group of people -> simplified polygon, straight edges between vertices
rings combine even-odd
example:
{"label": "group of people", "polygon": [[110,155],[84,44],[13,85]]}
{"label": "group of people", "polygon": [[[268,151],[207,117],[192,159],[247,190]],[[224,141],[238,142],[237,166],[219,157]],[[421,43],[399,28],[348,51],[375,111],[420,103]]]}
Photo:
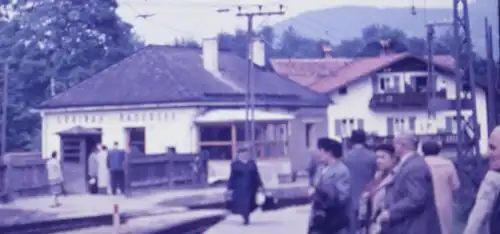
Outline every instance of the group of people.
{"label": "group of people", "polygon": [[325,138],[319,140],[317,146],[319,151],[318,160],[313,160],[310,167],[311,181],[311,194],[313,202],[309,228],[309,234],[338,234],[342,233],[357,234],[451,234],[452,222],[453,191],[459,188],[460,184],[454,165],[450,160],[439,156],[441,148],[440,143],[433,141],[422,142],[420,153],[418,149],[420,143],[415,135],[411,133],[402,133],[395,137],[392,144],[380,144],[373,150],[365,148],[366,134],[360,130],[354,130],[351,135],[352,149],[343,156],[343,145],[336,140]]}
{"label": "group of people", "polygon": [[[105,145],[96,145],[96,146],[89,155],[87,159],[87,179],[88,191],[92,194],[108,194],[110,191],[112,195],[116,195],[118,190],[123,194],[125,190],[125,150],[119,149],[117,141],[113,143],[113,149],[109,150]],[[59,158],[56,151],[54,151],[46,162],[47,172],[50,190],[54,198],[54,202],[51,206],[56,207],[60,206],[59,198],[65,191],[65,182],[63,174],[63,166],[60,162],[64,160]]]}
{"label": "group of people", "polygon": [[[318,155],[312,160],[309,168],[312,200],[312,208],[309,224],[309,234],[419,234],[451,234],[453,227],[453,192],[460,187],[460,181],[452,161],[440,156],[441,146],[437,141],[420,142],[413,133],[402,133],[396,136],[391,144],[380,144],[373,150],[365,147],[366,135],[362,130],[354,130],[351,135],[352,148],[344,156],[342,143],[328,138],[319,139],[317,143]],[[500,127],[497,127],[490,136],[489,145],[490,170],[484,179],[479,190],[474,207],[469,217],[464,234],[500,233]]]}

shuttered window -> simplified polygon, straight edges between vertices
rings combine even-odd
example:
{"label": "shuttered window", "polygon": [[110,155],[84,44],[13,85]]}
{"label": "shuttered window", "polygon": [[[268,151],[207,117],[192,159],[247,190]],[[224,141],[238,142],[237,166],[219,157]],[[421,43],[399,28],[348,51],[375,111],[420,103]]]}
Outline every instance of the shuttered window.
{"label": "shuttered window", "polygon": [[387,117],[387,135],[390,136],[394,135],[394,118],[389,117],[388,119]]}

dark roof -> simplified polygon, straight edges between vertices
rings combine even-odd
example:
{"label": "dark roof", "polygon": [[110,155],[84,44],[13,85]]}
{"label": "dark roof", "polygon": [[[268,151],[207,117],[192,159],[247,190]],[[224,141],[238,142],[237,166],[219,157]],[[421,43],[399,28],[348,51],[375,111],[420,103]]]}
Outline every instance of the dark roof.
{"label": "dark roof", "polygon": [[[98,73],[92,77],[64,92],[57,95],[41,104],[39,108],[81,107],[90,106],[143,104],[170,103],[175,102],[194,102],[243,101],[245,94],[247,67],[247,60],[229,52],[219,52],[219,61],[220,77],[204,69],[203,64],[201,50],[197,49],[179,48],[168,46],[148,46],[143,49]],[[290,80],[280,76],[269,68],[260,68],[254,65],[256,104],[310,106],[325,106],[331,102],[327,96],[317,93]]]}

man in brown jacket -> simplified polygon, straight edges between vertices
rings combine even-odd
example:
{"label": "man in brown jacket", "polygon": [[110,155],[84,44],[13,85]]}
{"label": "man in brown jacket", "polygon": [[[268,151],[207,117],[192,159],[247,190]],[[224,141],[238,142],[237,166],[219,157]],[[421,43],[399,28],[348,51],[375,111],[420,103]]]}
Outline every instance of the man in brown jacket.
{"label": "man in brown jacket", "polygon": [[460,182],[454,165],[449,159],[439,156],[441,149],[441,147],[439,143],[435,141],[427,141],[422,144],[422,151],[425,157],[425,161],[429,167],[431,173],[434,190],[435,202],[441,226],[442,234],[452,234],[453,216],[452,210],[453,208],[453,192],[459,188]]}

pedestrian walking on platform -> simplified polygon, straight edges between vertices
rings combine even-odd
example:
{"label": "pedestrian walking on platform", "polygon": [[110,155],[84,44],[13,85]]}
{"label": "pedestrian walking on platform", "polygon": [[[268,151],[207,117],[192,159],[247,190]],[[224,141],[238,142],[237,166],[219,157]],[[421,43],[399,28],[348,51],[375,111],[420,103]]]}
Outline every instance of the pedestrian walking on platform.
{"label": "pedestrian walking on platform", "polygon": [[413,133],[403,133],[395,137],[393,142],[395,150],[395,154],[399,157],[399,162],[393,170],[394,176],[393,182],[388,188],[385,201],[386,209],[381,213],[379,218],[382,223],[382,234],[441,234],[441,230],[435,204],[434,193],[431,174],[429,169],[423,157],[417,153],[418,139]]}
{"label": "pedestrian walking on platform", "polygon": [[53,203],[50,207],[59,207],[61,204],[59,200],[59,196],[62,194],[63,190],[63,185],[62,187],[63,179],[63,178],[61,166],[59,159],[57,157],[57,152],[53,151],[51,154],[50,158],[48,159],[46,163],[47,173],[50,189],[50,191],[53,196]]}
{"label": "pedestrian walking on platform", "polygon": [[320,169],[316,174],[314,185],[314,189],[311,193],[312,203],[311,215],[309,221],[308,234],[345,234],[349,226],[349,207],[351,192],[351,182],[349,170],[341,160],[342,156],[343,147],[340,142],[326,138],[322,138],[318,140],[317,146],[320,153],[321,160],[326,165]]}
{"label": "pedestrian walking on platform", "polygon": [[362,192],[366,187],[369,182],[373,180],[377,167],[375,152],[366,148],[366,133],[362,130],[354,130],[351,134],[350,140],[353,145],[351,150],[348,151],[343,159],[345,165],[349,168],[351,177],[351,190],[351,203],[352,207],[349,208],[350,214],[350,234],[355,234],[359,228],[358,217],[358,207]]}
{"label": "pedestrian walking on platform", "polygon": [[97,194],[98,192],[98,147],[96,146],[92,151],[88,157],[87,167],[88,177],[88,184],[89,190],[91,194]]}
{"label": "pedestrian walking on platform", "polygon": [[453,192],[459,188],[460,182],[454,165],[449,159],[439,156],[441,149],[441,147],[439,143],[435,141],[427,141],[422,144],[422,151],[425,157],[425,161],[429,167],[431,174],[433,183],[435,202],[441,226],[441,234],[452,234],[453,212],[452,213],[453,205]]}
{"label": "pedestrian walking on platform", "polygon": [[361,197],[358,216],[361,229],[360,230],[360,234],[379,234],[381,231],[381,224],[378,218],[380,214],[386,208],[385,199],[387,188],[393,181],[393,176],[392,171],[398,162],[398,157],[394,155],[394,147],[390,144],[380,144],[375,148],[375,152],[377,159],[377,166],[378,170],[375,174],[374,178],[366,187],[364,192]]}
{"label": "pedestrian walking on platform", "polygon": [[256,200],[256,196],[259,190],[263,190],[263,185],[258,168],[251,156],[248,147],[245,147],[238,149],[238,153],[237,158],[231,165],[228,187],[227,187],[230,199],[230,205],[229,209],[234,213],[242,216],[244,225],[248,225],[250,222],[250,215],[257,207]]}
{"label": "pedestrian walking on platform", "polygon": [[491,133],[488,144],[489,169],[479,188],[474,206],[469,216],[467,224],[463,234],[496,234],[500,232],[500,126],[497,126]]}
{"label": "pedestrian walking on platform", "polygon": [[107,164],[110,172],[111,182],[111,193],[115,196],[117,193],[118,188],[123,195],[125,191],[125,151],[120,149],[117,142],[114,142],[113,149],[108,152]]}

